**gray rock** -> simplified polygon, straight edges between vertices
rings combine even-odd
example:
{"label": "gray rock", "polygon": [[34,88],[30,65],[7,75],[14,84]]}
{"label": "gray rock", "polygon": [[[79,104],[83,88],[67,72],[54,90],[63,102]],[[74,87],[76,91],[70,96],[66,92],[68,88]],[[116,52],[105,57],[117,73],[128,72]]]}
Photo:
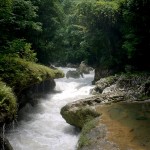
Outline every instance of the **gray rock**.
{"label": "gray rock", "polygon": [[98,81],[97,80],[96,85],[94,89],[92,89],[91,93],[95,95],[96,94],[102,93],[105,88],[109,87],[116,82],[118,77],[116,76],[108,76],[110,77],[102,78]]}
{"label": "gray rock", "polygon": [[93,68],[88,66],[84,61],[82,61],[77,69],[77,71],[83,74],[90,74],[90,70],[91,72],[93,70]]}
{"label": "gray rock", "polygon": [[75,70],[69,70],[66,74],[66,78],[80,78],[80,74],[82,77],[81,73]]}
{"label": "gray rock", "polygon": [[64,106],[61,110],[61,114],[62,116],[66,121],[66,122],[79,128],[82,128],[85,123],[93,119],[94,118],[98,117],[100,114],[96,112],[94,108],[90,107],[78,107],[77,105],[77,107],[74,105],[68,105]]}

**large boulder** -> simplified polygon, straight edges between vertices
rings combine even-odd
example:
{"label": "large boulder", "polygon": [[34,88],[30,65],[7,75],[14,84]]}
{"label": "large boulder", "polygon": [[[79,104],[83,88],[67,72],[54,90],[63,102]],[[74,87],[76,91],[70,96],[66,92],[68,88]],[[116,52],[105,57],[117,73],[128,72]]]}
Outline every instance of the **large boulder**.
{"label": "large boulder", "polygon": [[83,75],[79,72],[75,70],[69,70],[66,74],[66,78],[80,78],[80,74],[81,76]]}
{"label": "large boulder", "polygon": [[[66,122],[77,127],[82,128],[85,123],[101,115],[95,111],[94,107],[89,107],[90,103],[89,99],[87,99],[84,103],[83,100],[78,101],[73,103],[68,104],[62,108],[60,114],[61,112],[62,117],[66,120]],[[93,99],[92,100],[94,103]]]}
{"label": "large boulder", "polygon": [[85,62],[83,60],[77,69],[77,71],[83,74],[89,74],[91,70],[93,70],[91,67],[87,66]]}
{"label": "large boulder", "polygon": [[102,78],[98,81],[96,83],[96,87],[95,85],[94,89],[91,90],[91,93],[95,95],[96,94],[102,93],[105,88],[109,87],[117,81],[118,77],[119,76],[108,76],[110,77]]}

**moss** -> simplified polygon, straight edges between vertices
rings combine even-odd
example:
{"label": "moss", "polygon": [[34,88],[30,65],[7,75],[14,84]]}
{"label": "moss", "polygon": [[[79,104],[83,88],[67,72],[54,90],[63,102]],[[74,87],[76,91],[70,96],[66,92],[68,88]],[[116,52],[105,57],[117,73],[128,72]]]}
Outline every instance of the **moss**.
{"label": "moss", "polygon": [[25,60],[18,58],[14,58],[3,56],[0,61],[0,71],[2,80],[7,83],[11,88],[12,86],[17,93],[18,93],[23,90],[23,89],[32,85],[33,84],[43,82],[41,81],[57,78],[64,77],[64,75],[62,71],[55,69],[57,70],[54,70],[50,68],[33,62],[29,62]]}
{"label": "moss", "polygon": [[70,109],[66,106],[61,109],[61,114],[66,121],[68,123],[77,127],[81,128],[85,125],[84,124],[93,119],[99,116],[100,114],[95,111],[95,110],[88,107],[82,107],[75,109],[73,107],[71,111],[71,109],[69,110]]}
{"label": "moss", "polygon": [[88,137],[88,133],[94,128],[95,128],[98,123],[98,120],[96,119],[94,119],[88,122],[83,126],[82,130],[78,143],[78,150],[85,146],[90,145],[91,141],[92,140]]}
{"label": "moss", "polygon": [[4,82],[0,81],[0,123],[5,122],[12,120],[15,116],[17,111],[17,105],[16,98],[10,87],[6,86],[6,84]]}

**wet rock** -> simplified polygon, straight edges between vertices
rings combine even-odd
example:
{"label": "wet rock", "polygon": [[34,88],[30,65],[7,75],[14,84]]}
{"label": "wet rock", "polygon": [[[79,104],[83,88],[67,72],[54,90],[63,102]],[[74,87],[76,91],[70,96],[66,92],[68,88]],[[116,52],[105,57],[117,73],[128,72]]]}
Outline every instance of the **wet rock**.
{"label": "wet rock", "polygon": [[133,100],[133,101],[137,99],[141,100],[147,97],[148,96],[150,96],[150,78],[148,74],[144,74],[145,73],[141,74],[124,74],[112,76],[104,78],[101,78],[98,82],[97,80],[95,88],[91,90],[91,93],[95,95],[98,94],[107,94],[109,98],[110,97],[114,97],[114,94],[119,96],[119,95],[124,97],[124,100]]}
{"label": "wet rock", "polygon": [[90,74],[90,70],[91,72],[93,70],[93,68],[88,66],[84,61],[82,61],[77,69],[77,71],[83,74]]}
{"label": "wet rock", "polygon": [[100,114],[96,112],[94,108],[90,107],[86,106],[88,107],[77,107],[80,105],[75,106],[77,105],[67,105],[65,106],[61,109],[61,113],[62,117],[66,120],[66,122],[77,127],[82,128],[85,123],[93,119],[94,118],[98,117]]}
{"label": "wet rock", "polygon": [[0,150],[13,150],[13,149],[8,140],[7,139],[2,137],[1,135],[0,137]]}
{"label": "wet rock", "polygon": [[98,81],[97,80],[96,85],[94,89],[92,89],[91,93],[95,95],[96,94],[102,93],[105,88],[110,86],[114,83],[116,82],[118,77],[116,76],[108,76],[110,77],[102,78]]}
{"label": "wet rock", "polygon": [[74,78],[80,78],[80,75],[83,76],[80,74],[81,73],[75,70],[69,70],[66,74],[66,78],[71,78],[69,77]]}
{"label": "wet rock", "polygon": [[45,94],[53,91],[56,85],[55,81],[53,80],[55,79],[49,79],[37,84],[35,84],[26,89],[22,91],[20,95],[19,94],[18,99],[19,109],[23,108],[27,103],[31,104],[33,106],[38,103],[38,101],[37,96],[38,98],[44,96]]}

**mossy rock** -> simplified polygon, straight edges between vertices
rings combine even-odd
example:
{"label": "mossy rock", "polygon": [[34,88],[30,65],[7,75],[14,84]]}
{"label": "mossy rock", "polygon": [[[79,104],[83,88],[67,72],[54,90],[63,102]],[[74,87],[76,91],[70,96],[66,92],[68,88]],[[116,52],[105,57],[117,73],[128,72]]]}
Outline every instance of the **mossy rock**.
{"label": "mossy rock", "polygon": [[[64,73],[61,71],[57,69],[52,69],[48,67],[32,62],[27,61],[23,59],[11,57],[3,55],[0,60],[0,73],[1,77],[0,84],[0,123],[6,122],[13,119],[16,114],[17,110],[17,105],[19,105],[19,102],[20,98],[24,91],[37,84],[40,85],[40,83],[48,83],[49,87],[50,87],[54,88],[55,86],[54,79],[64,77]],[[16,96],[18,99],[17,103],[16,101]],[[29,101],[26,98],[25,101]],[[48,82],[43,82],[46,81]],[[43,84],[46,85],[48,84]]]}
{"label": "mossy rock", "polygon": [[79,107],[69,108],[67,105],[65,106],[61,109],[61,113],[62,117],[66,120],[66,122],[77,127],[82,128],[86,122],[87,122],[99,116],[100,114],[95,111],[95,109],[93,109],[90,107]]}
{"label": "mossy rock", "polygon": [[98,95],[96,94],[102,93],[105,88],[109,87],[115,83],[118,79],[118,75],[113,75],[115,76],[111,76],[103,78],[102,78],[98,81],[94,84],[96,84],[95,88],[92,89],[91,92],[93,95]]}
{"label": "mossy rock", "polygon": [[55,78],[60,78],[64,77],[64,73],[61,71],[57,69],[52,69],[48,67],[32,62],[27,61],[23,59],[18,58],[14,58],[6,56],[3,56],[0,61],[0,72],[2,80],[8,84],[9,86],[14,88],[15,93],[19,93],[26,88],[30,87],[31,85],[40,83],[46,80],[57,79]]}

